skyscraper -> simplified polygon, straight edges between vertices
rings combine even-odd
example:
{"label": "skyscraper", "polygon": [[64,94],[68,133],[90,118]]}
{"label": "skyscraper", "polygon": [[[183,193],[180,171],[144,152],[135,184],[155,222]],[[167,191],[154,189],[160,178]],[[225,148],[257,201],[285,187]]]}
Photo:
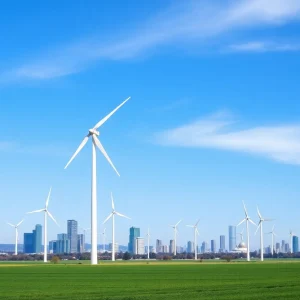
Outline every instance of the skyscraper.
{"label": "skyscraper", "polygon": [[77,252],[79,253],[83,253],[84,251],[84,245],[85,243],[84,234],[78,234],[77,247]]}
{"label": "skyscraper", "polygon": [[163,244],[162,246],[162,240],[157,239],[156,242],[156,253],[160,253],[164,251],[162,251],[163,249],[162,248]]}
{"label": "skyscraper", "polygon": [[236,226],[229,226],[229,251],[233,251],[236,247],[237,246],[236,241]]}
{"label": "skyscraper", "polygon": [[42,226],[39,224],[38,223],[35,227],[35,230],[33,232],[33,241],[34,253],[41,253],[42,251]]}
{"label": "skyscraper", "polygon": [[128,247],[128,252],[134,254],[135,248],[135,239],[139,237],[140,237],[140,228],[132,227],[131,227],[129,231],[130,231]]}
{"label": "skyscraper", "polygon": [[68,238],[70,242],[70,253],[75,253],[77,252],[78,238],[78,225],[77,221],[73,220],[68,220],[67,223],[67,230]]}
{"label": "skyscraper", "polygon": [[144,255],[145,253],[145,249],[144,238],[139,237],[138,236],[135,240],[134,254],[137,255]]}
{"label": "skyscraper", "polygon": [[170,254],[176,253],[175,252],[175,241],[174,240],[170,240],[169,249]]}
{"label": "skyscraper", "polygon": [[216,241],[215,240],[211,240],[211,251],[212,253],[216,253]]}
{"label": "skyscraper", "polygon": [[293,253],[298,253],[299,251],[299,240],[298,236],[293,236]]}
{"label": "skyscraper", "polygon": [[220,238],[220,252],[223,253],[225,252],[225,235],[221,235]]}
{"label": "skyscraper", "polygon": [[188,241],[187,246],[187,253],[194,253],[195,252],[194,247],[194,242],[190,241]]}
{"label": "skyscraper", "polygon": [[[57,235],[56,248],[56,253],[70,253],[70,240],[68,238],[68,234],[62,233]],[[77,251],[73,252],[74,253]]]}
{"label": "skyscraper", "polygon": [[284,254],[285,250],[285,244],[286,244],[285,240],[282,240],[281,245],[281,252],[283,252]]}
{"label": "skyscraper", "polygon": [[30,253],[34,253],[33,246],[33,233],[24,233],[24,241],[23,252],[28,254]]}

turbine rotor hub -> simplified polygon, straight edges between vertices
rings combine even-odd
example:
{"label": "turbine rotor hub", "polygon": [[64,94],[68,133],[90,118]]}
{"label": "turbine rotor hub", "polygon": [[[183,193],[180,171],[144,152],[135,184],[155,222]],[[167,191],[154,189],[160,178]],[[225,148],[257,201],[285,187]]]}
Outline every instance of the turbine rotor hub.
{"label": "turbine rotor hub", "polygon": [[93,135],[96,134],[94,135],[99,136],[100,133],[98,133],[100,132],[95,129],[90,129],[89,131],[89,135]]}

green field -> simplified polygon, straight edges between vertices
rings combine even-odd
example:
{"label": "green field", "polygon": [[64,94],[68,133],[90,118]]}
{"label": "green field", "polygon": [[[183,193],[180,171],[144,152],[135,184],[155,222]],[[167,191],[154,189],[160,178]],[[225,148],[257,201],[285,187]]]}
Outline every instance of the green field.
{"label": "green field", "polygon": [[51,265],[20,263],[0,263],[0,299],[117,299],[144,299],[225,299],[300,299],[300,263],[296,262],[236,263],[164,262],[158,262],[114,263],[103,263],[97,266],[71,264],[62,262],[56,265]]}

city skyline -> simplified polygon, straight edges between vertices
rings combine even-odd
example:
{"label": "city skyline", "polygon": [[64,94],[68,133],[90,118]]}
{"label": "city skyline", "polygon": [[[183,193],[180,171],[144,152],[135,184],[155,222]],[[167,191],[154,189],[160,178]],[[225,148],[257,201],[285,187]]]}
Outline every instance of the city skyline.
{"label": "city skyline", "polygon": [[[129,226],[140,226],[144,238],[149,225],[152,236],[167,241],[174,238],[168,225],[182,218],[185,224],[192,224],[199,218],[199,242],[219,239],[220,234],[228,235],[228,224],[235,225],[242,219],[241,202],[245,201],[250,216],[257,223],[256,206],[277,220],[265,225],[264,231],[270,232],[275,223],[279,241],[289,239],[288,230],[300,234],[298,218],[300,191],[298,187],[300,157],[299,92],[299,7],[296,1],[253,1],[261,5],[250,5],[251,1],[189,1],[166,1],[118,3],[118,11],[114,1],[103,4],[93,0],[93,10],[66,2],[62,5],[54,0],[53,5],[61,7],[59,11],[43,10],[30,4],[16,6],[9,2],[5,3],[0,14],[0,30],[3,40],[0,57],[0,176],[1,180],[0,243],[15,243],[10,229],[5,223],[17,224],[29,209],[39,208],[47,190],[52,186],[51,211],[61,226],[65,226],[64,220],[75,219],[86,228],[91,226],[90,208],[91,144],[86,145],[67,172],[63,168],[88,128],[112,110],[130,95],[131,99],[103,128],[101,140],[121,175],[120,179],[101,155],[97,155],[98,223],[102,221],[110,210],[109,195],[111,190],[119,201],[118,210],[127,212],[133,218]],[[20,234],[31,231],[34,225],[41,222],[41,215],[31,215],[20,228]],[[126,245],[128,233],[120,221],[116,220],[118,243]],[[192,231],[181,226],[177,244],[183,245],[188,240],[192,241]],[[50,219],[48,223],[48,240],[56,240],[57,229]],[[254,235],[256,228],[250,226],[251,248],[259,248],[259,237]],[[204,12],[209,11],[219,19],[216,25]],[[66,18],[66,14],[77,15],[79,24]],[[269,245],[271,237],[265,235],[265,245]],[[107,237],[111,236],[111,229],[107,228]],[[116,19],[122,27],[111,21]],[[104,229],[98,225],[98,233]]]}

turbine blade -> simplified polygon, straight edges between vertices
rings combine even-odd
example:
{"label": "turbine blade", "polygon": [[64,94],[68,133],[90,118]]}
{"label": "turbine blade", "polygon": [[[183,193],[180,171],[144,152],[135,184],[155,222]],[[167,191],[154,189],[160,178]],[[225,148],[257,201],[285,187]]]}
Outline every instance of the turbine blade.
{"label": "turbine blade", "polygon": [[198,230],[198,228],[196,228],[196,231],[197,235],[201,235],[200,234]]}
{"label": "turbine blade", "polygon": [[128,101],[131,97],[129,97],[125,100],[110,113],[96,124],[94,127],[94,129],[97,129],[105,123],[114,113]]}
{"label": "turbine blade", "polygon": [[14,227],[16,226],[10,223],[6,223],[9,225],[13,227]]}
{"label": "turbine blade", "polygon": [[245,219],[244,219],[236,226],[238,227],[239,226],[247,220]]}
{"label": "turbine blade", "polygon": [[29,214],[41,212],[45,211],[45,209],[39,209],[41,210],[30,211],[32,212],[27,212],[27,214]]}
{"label": "turbine blade", "polygon": [[86,144],[89,138],[89,135],[87,135],[83,140],[73,155],[69,161],[64,168],[65,170],[73,160],[82,149]]}
{"label": "turbine blade", "polygon": [[51,186],[50,188],[46,202],[46,209],[47,209],[49,202],[52,188]]}
{"label": "turbine blade", "polygon": [[58,227],[59,225],[53,216],[48,210],[47,212],[49,216],[57,225]]}
{"label": "turbine blade", "polygon": [[255,232],[255,236],[256,235],[261,225],[261,221],[260,221]]}
{"label": "turbine blade", "polygon": [[24,221],[24,219],[15,226],[18,227],[19,227]]}
{"label": "turbine blade", "polygon": [[264,221],[274,221],[276,219],[264,219]]}
{"label": "turbine blade", "polygon": [[109,163],[115,171],[119,177],[120,175],[115,167],[112,162],[105,150],[100,141],[95,135],[92,136],[94,144],[96,145],[105,157]]}
{"label": "turbine blade", "polygon": [[262,219],[262,217],[260,213],[258,206],[257,208],[257,212],[260,219]]}
{"label": "turbine blade", "polygon": [[103,223],[104,224],[111,218],[113,214],[111,213],[105,220]]}
{"label": "turbine blade", "polygon": [[185,225],[188,227],[194,228],[196,226],[190,225]]}
{"label": "turbine blade", "polygon": [[245,204],[243,200],[244,211],[247,218],[248,215],[247,210]]}
{"label": "turbine blade", "polygon": [[131,219],[131,218],[124,215],[120,213],[116,212],[115,211],[116,215],[117,215],[121,217],[128,218],[126,219]]}
{"label": "turbine blade", "polygon": [[115,210],[114,200],[113,199],[113,195],[111,191],[111,197],[112,205],[112,209]]}
{"label": "turbine blade", "polygon": [[195,227],[197,227],[200,221],[200,219],[198,219],[197,223],[196,221]]}
{"label": "turbine blade", "polygon": [[174,226],[176,227],[183,221],[181,220]]}
{"label": "turbine blade", "polygon": [[251,223],[256,226],[258,226],[250,219],[248,219],[250,223]]}

